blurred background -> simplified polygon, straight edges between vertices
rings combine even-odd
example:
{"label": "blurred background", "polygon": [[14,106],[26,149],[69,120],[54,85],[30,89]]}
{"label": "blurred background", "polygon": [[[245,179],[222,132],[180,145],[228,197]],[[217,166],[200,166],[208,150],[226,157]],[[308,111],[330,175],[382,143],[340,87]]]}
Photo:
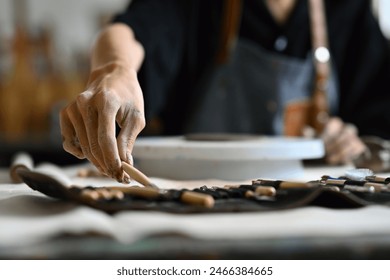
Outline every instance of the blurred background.
{"label": "blurred background", "polygon": [[98,31],[115,13],[125,8],[129,1],[121,0],[0,0],[0,166],[7,166],[13,154],[18,151],[22,150],[30,152],[38,160],[50,160],[59,163],[66,163],[76,159],[62,151],[61,137],[59,128],[58,113],[61,107],[66,104],[84,89],[89,70],[89,50]]}
{"label": "blurred background", "polygon": [[[60,108],[71,100],[84,89],[89,69],[89,49],[99,29],[117,12],[122,10],[129,4],[129,0],[0,0],[0,166],[7,166],[13,154],[18,151],[23,150],[30,153],[38,160],[49,160],[59,164],[71,163],[78,160],[69,155],[62,150],[61,138],[58,121],[58,113]],[[390,39],[390,0],[374,0],[372,6],[385,35]]]}

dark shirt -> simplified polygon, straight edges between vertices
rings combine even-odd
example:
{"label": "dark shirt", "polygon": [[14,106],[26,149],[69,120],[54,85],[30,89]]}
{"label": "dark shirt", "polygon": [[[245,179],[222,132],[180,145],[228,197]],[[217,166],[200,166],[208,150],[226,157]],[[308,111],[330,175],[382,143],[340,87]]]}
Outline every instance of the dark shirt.
{"label": "dark shirt", "polygon": [[[146,116],[147,120],[155,116],[161,117],[164,121],[167,134],[181,134],[189,107],[188,100],[203,71],[209,66],[217,50],[221,28],[222,0],[163,0],[133,0],[125,12],[116,16],[113,21],[126,23],[134,30],[136,37],[144,47],[146,52],[145,60],[139,74],[140,83],[144,93]],[[390,139],[390,115],[387,111],[390,104],[390,52],[388,43],[382,34],[377,22],[372,14],[369,0],[325,0],[330,51],[332,55],[332,62],[335,66],[339,83],[340,99],[338,114],[344,121],[356,124],[361,135],[375,135]],[[263,1],[255,0],[244,0],[244,5],[239,35],[260,45],[265,49],[286,55],[301,58],[306,57],[311,49],[310,29],[307,0],[299,0],[286,23],[281,26],[276,23]],[[281,48],[274,42],[283,37],[287,45]]]}

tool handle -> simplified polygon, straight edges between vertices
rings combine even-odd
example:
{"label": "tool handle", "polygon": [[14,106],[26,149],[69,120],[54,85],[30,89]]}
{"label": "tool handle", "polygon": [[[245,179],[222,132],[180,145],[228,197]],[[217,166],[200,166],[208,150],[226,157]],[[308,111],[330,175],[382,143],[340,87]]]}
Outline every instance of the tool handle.
{"label": "tool handle", "polygon": [[158,187],[153,183],[151,181],[147,176],[133,166],[123,161],[122,162],[122,167],[125,172],[129,174],[131,178],[143,185],[149,187],[155,188],[158,189]]}
{"label": "tool handle", "polygon": [[157,199],[161,194],[159,190],[154,188],[146,187],[140,187],[136,186],[128,187],[113,186],[111,187],[107,187],[108,189],[115,190],[122,192],[123,194],[127,194],[131,196],[139,197],[149,199]]}
{"label": "tool handle", "polygon": [[214,199],[211,195],[190,191],[183,191],[180,197],[180,201],[186,204],[202,206],[202,207],[211,208],[213,207],[215,203]]}

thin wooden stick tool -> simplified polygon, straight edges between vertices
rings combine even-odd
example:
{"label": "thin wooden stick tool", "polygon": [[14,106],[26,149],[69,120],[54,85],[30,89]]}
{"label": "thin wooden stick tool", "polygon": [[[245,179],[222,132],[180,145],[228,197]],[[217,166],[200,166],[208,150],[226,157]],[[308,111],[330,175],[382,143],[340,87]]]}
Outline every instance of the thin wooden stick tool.
{"label": "thin wooden stick tool", "polygon": [[124,171],[130,175],[130,177],[141,184],[146,187],[150,187],[158,189],[157,185],[156,185],[144,174],[133,166],[123,161],[122,162],[122,167]]}

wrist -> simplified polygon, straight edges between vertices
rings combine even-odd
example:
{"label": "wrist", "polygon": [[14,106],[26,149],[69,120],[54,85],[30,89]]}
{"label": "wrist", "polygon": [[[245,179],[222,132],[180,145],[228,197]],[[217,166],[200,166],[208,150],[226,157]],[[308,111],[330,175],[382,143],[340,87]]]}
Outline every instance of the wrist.
{"label": "wrist", "polygon": [[113,60],[92,69],[91,73],[95,72],[104,73],[111,73],[117,71],[127,71],[132,73],[135,74],[137,73],[136,69],[135,69],[128,63],[122,60]]}
{"label": "wrist", "polygon": [[103,76],[114,74],[119,75],[123,75],[132,78],[137,79],[137,71],[133,68],[127,63],[121,60],[113,60],[97,67],[91,70],[89,79],[88,84],[89,84]]}

